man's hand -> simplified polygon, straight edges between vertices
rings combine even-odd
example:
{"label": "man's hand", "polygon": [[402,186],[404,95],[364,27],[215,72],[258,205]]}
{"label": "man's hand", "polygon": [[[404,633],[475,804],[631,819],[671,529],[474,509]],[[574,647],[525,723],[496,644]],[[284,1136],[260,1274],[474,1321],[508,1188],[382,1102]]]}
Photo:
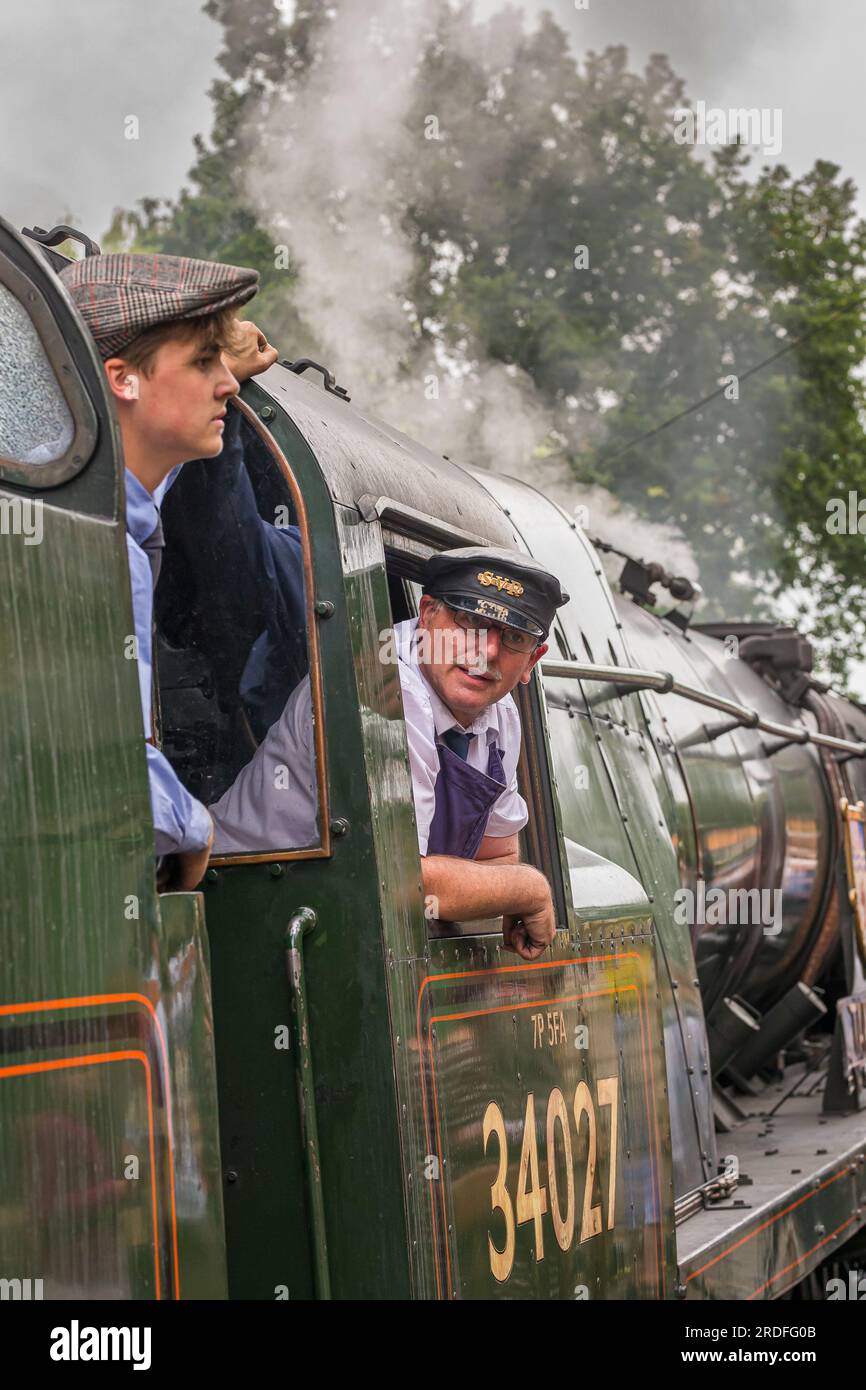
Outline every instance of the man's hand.
{"label": "man's hand", "polygon": [[268,369],[277,360],[278,350],[270,345],[265,336],[252,321],[238,321],[235,325],[238,346],[234,353],[224,352],[222,356],[225,363],[237,380],[241,382]]}
{"label": "man's hand", "polygon": [[502,941],[507,951],[515,951],[526,960],[535,960],[546,951],[556,934],[556,920],[553,914],[553,903],[548,894],[548,901],[536,912],[524,913],[520,916],[515,916],[505,913],[502,918]]}
{"label": "man's hand", "polygon": [[556,929],[554,910],[551,896],[548,886],[546,897],[535,911],[524,911],[521,915],[503,914],[503,943],[506,948],[515,952],[527,960],[533,960],[539,957],[554,940]]}
{"label": "man's hand", "polygon": [[157,878],[157,892],[189,892],[194,890],[203,877],[208,863],[214,838],[214,827],[212,821],[207,845],[204,849],[188,851],[168,856],[160,868]]}
{"label": "man's hand", "polygon": [[502,862],[501,858],[493,863],[448,856],[425,856],[420,859],[425,896],[433,909],[432,915],[443,921],[472,921],[503,916],[503,945],[528,960],[537,959],[554,939],[556,927],[550,887],[544,876],[534,867],[526,864]]}

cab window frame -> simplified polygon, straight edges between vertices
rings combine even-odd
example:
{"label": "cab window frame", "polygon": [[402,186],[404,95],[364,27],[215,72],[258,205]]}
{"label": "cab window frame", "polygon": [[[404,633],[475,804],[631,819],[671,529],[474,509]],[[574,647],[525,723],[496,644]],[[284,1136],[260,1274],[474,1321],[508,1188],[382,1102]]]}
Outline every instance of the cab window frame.
{"label": "cab window frame", "polygon": [[0,253],[0,283],[18,303],[31,324],[71,417],[74,432],[66,451],[57,459],[38,464],[20,462],[0,453],[0,482],[34,491],[41,491],[61,486],[77,476],[87,467],[97,447],[98,435],[97,413],[73,354],[65,341],[55,314],[38,282],[39,271],[47,277],[55,273],[35,259],[38,253],[30,252],[35,262],[32,275],[9,256],[5,246]]}
{"label": "cab window frame", "polygon": [[[256,432],[276,465],[287,487],[294,509],[302,547],[308,667],[313,717],[314,747],[317,790],[319,842],[315,845],[292,849],[275,849],[211,854],[208,867],[232,866],[331,858],[332,853],[330,817],[330,795],[327,772],[327,745],[325,731],[324,700],[320,643],[315,600],[315,580],[309,519],[302,492],[289,462],[278,442],[258,415],[243,399],[236,397],[230,403]],[[154,649],[153,657],[156,688],[160,688],[157,654]]]}
{"label": "cab window frame", "polygon": [[[568,921],[565,890],[558,848],[554,794],[545,747],[544,729],[539,703],[543,697],[540,677],[536,668],[529,683],[518,687],[511,693],[517,704],[521,729],[521,745],[517,768],[518,788],[527,805],[529,820],[520,835],[525,854],[520,861],[538,869],[550,884],[558,927],[565,927]],[[436,529],[435,543],[418,542],[417,537],[383,528],[382,535],[392,623],[401,620],[394,617],[390,586],[393,579],[419,584],[424,561],[434,552],[450,548],[443,540],[446,524],[434,519]],[[468,931],[463,923],[434,924],[429,918],[426,922],[427,938],[431,940],[446,938],[474,939],[501,934],[501,917],[477,925],[481,929]],[[466,539],[455,532],[453,546],[465,544]],[[410,595],[409,607],[414,600]]]}

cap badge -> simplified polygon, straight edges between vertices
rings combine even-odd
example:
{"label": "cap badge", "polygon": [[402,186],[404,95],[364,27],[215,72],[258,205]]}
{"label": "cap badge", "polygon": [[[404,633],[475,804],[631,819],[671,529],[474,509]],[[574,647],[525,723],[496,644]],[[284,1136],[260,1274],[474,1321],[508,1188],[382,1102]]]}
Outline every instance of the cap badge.
{"label": "cap badge", "polygon": [[504,592],[513,597],[518,597],[524,593],[524,588],[519,581],[495,574],[490,569],[478,573],[476,577],[480,584],[487,586],[495,586],[500,592]]}
{"label": "cap badge", "polygon": [[502,605],[479,597],[476,601],[476,612],[481,616],[488,617],[507,624],[510,615],[508,609]]}

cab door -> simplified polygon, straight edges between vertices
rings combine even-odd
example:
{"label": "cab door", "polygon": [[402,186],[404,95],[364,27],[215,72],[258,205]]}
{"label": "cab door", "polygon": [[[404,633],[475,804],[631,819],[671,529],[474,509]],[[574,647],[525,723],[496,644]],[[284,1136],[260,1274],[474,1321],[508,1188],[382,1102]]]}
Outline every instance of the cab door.
{"label": "cab door", "polygon": [[672,1296],[675,1276],[670,1140],[664,1103],[664,1051],[657,1003],[656,946],[649,901],[638,880],[611,861],[561,837],[541,686],[537,676],[519,697],[524,749],[517,774],[531,814],[521,850],[550,880],[560,929],[550,951],[531,963],[502,948],[501,922],[438,924],[423,893],[405,735],[399,702],[399,681],[387,639],[391,624],[413,616],[424,560],[434,547],[467,543],[440,518],[407,511],[407,530],[339,508],[338,513],[349,607],[360,617],[355,648],[373,818],[373,838],[381,869],[383,927],[389,942],[389,984],[415,1293],[436,1299],[580,1299]]}
{"label": "cab door", "polygon": [[99,359],[59,279],[34,247],[0,219],[0,862],[0,1275],[13,1298],[155,1298],[224,1297],[226,1286],[207,946],[200,894],[157,895],[125,537],[122,457]]}

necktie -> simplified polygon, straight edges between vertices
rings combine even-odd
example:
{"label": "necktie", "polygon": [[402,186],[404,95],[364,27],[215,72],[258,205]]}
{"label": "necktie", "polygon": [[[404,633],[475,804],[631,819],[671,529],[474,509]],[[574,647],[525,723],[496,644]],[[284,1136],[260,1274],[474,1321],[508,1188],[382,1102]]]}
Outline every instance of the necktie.
{"label": "necktie", "polygon": [[165,540],[161,518],[159,514],[156,526],[148,537],[141,542],[141,548],[145,552],[151,567],[154,590],[159,577],[162,559],[162,551],[165,545]]}
{"label": "necktie", "polygon": [[[149,741],[159,748],[161,719],[160,693],[157,679],[156,652],[157,638],[155,616],[151,628],[152,669],[151,674],[151,736]],[[159,577],[165,540],[161,518],[158,511],[157,524],[149,536],[140,543],[142,548],[148,559],[151,568],[154,591]]]}
{"label": "necktie", "polygon": [[450,728],[442,733],[442,741],[458,756],[463,760],[467,760],[470,742],[476,734],[465,733],[455,728]]}

